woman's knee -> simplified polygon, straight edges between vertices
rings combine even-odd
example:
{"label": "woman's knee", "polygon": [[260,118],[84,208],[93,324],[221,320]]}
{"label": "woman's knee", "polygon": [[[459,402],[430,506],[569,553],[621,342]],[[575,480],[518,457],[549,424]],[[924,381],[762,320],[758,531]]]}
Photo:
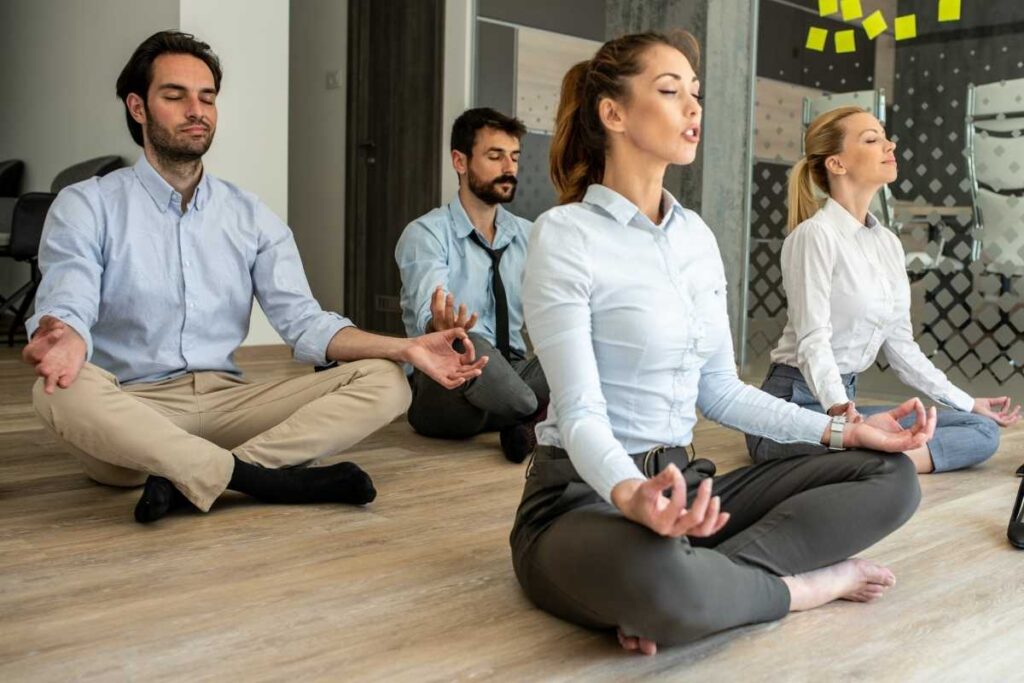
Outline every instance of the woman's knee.
{"label": "woman's knee", "polygon": [[987,417],[971,413],[963,413],[956,416],[956,422],[944,427],[940,425],[932,442],[932,457],[936,472],[940,472],[961,469],[977,465],[991,458],[998,450],[1000,445],[1001,429],[995,421]]}
{"label": "woman's knee", "polygon": [[982,460],[986,460],[997,452],[1000,444],[1001,430],[1000,426],[992,419],[984,416],[972,414],[972,425],[978,433],[979,437],[977,450]]}
{"label": "woman's knee", "polygon": [[912,460],[906,454],[880,454],[875,455],[879,460],[881,468],[878,476],[884,485],[884,490],[873,504],[878,506],[878,511],[884,513],[888,523],[894,530],[906,522],[914,513],[919,505],[921,497],[920,485],[916,467]]}

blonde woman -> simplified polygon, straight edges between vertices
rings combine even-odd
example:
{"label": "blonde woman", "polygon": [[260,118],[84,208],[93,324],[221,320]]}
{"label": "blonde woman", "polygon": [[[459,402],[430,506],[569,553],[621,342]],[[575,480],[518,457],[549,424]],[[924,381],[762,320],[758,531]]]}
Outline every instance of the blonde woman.
{"label": "blonde woman", "polygon": [[[915,510],[920,494],[912,463],[901,452],[927,443],[935,418],[915,399],[892,412],[852,425],[787,403],[742,383],[737,377],[727,316],[724,265],[709,227],[662,188],[668,165],[692,163],[700,138],[702,109],[696,72],[698,49],[693,36],[647,33],[621,37],[604,44],[592,58],[574,66],[564,78],[551,153],[551,172],[562,204],[539,217],[530,240],[523,289],[524,308],[534,346],[552,390],[548,418],[537,428],[538,442],[511,537],[514,568],[525,593],[542,609],[583,626],[615,630],[623,648],[653,654],[658,644],[684,643],[733,626],[771,620],[837,599],[873,601],[895,582],[888,568],[850,557],[897,529]],[[714,478],[715,464],[687,455],[698,407],[704,415],[727,426],[785,441],[804,441],[860,449],[754,465]],[[914,413],[915,426],[903,430],[891,422]]]}
{"label": "blonde woman", "polygon": [[[919,473],[953,470],[972,466],[992,457],[999,445],[999,427],[1010,426],[1020,420],[1020,406],[1012,407],[1009,397],[974,398],[954,385],[927,357],[914,339],[910,316],[910,291],[901,241],[869,212],[869,205],[881,188],[897,178],[895,148],[876,117],[852,105],[827,112],[814,119],[805,135],[806,156],[792,168],[789,184],[789,231],[781,255],[782,276],[788,302],[788,322],[771,358],[772,363],[761,389],[803,407],[832,415],[845,415],[852,422],[890,409],[878,406],[855,407],[856,375],[870,368],[881,350],[900,380],[952,409],[939,411],[935,437],[926,445],[906,451]],[[750,435],[746,438],[752,460],[761,462],[823,450],[806,444],[782,444],[766,437]],[[815,197],[815,188],[827,197],[823,203]]]}

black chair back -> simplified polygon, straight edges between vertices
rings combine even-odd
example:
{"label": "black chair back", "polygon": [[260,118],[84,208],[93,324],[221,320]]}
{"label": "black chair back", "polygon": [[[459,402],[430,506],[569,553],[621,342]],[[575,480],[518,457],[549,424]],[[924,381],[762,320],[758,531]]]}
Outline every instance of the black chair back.
{"label": "black chair back", "polygon": [[24,170],[24,163],[20,160],[11,160],[0,161],[0,197],[16,197],[20,194],[22,181]]}
{"label": "black chair back", "polygon": [[94,176],[103,176],[124,166],[122,158],[118,156],[102,156],[75,164],[58,173],[51,185],[51,192],[56,193],[67,186],[87,179]]}
{"label": "black chair back", "polygon": [[56,195],[52,193],[33,192],[21,195],[15,205],[12,220],[9,249],[11,257],[18,261],[29,261],[35,259],[38,255],[42,231],[47,213]]}

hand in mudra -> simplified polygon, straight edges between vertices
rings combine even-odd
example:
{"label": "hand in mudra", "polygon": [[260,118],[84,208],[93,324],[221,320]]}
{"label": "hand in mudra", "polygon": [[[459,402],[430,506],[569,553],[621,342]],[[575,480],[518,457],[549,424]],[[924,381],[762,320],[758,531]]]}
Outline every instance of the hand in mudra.
{"label": "hand in mudra", "polygon": [[[414,338],[405,353],[405,360],[435,381],[449,389],[453,389],[480,375],[488,360],[486,356],[476,359],[474,346],[463,328],[453,328]],[[464,350],[460,353],[452,347],[456,340],[460,341]]]}
{"label": "hand in mudra", "polygon": [[[687,489],[685,479],[676,465],[671,464],[656,476],[646,480],[633,479],[621,482],[612,490],[612,500],[625,517],[649,528],[660,535],[674,538],[683,536],[708,537],[720,531],[728,521],[730,513],[722,512],[720,498],[711,495],[712,481],[710,477],[702,481],[692,504],[687,508]],[[671,498],[665,497],[662,492],[671,488]]]}

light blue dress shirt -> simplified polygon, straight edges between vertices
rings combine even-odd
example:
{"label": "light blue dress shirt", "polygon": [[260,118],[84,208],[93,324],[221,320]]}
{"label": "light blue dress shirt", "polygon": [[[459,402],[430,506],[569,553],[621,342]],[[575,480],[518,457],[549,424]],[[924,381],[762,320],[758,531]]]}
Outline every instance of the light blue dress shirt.
{"label": "light blue dress shirt", "polygon": [[143,154],[134,166],[72,185],[59,193],[46,218],[38,260],[44,276],[36,297],[36,313],[27,323],[29,334],[34,333],[43,315],[58,317],[82,336],[88,347],[87,359],[114,374],[121,383],[153,382],[196,371],[240,372],[232,356],[247,335],[254,294],[275,329],[293,349],[296,360],[324,364],[327,345],[336,332],[354,323],[339,315],[323,311],[311,294],[290,229],[254,195],[205,172],[188,207],[181,212],[181,196],[150,165]]}
{"label": "light blue dress shirt", "polygon": [[[469,235],[475,230],[457,195],[448,205],[440,207],[415,220],[405,228],[397,244],[395,254],[402,281],[401,302],[406,333],[410,338],[424,334],[431,317],[431,296],[439,284],[454,295],[456,305],[465,304],[469,312],[478,314],[478,321],[471,331],[496,344],[495,302],[492,287],[491,258]],[[500,261],[500,270],[509,308],[509,338],[512,351],[525,358],[526,348],[522,333],[524,321],[521,296],[521,285],[531,223],[512,214],[499,205],[495,219],[496,235],[491,247],[495,249],[507,248]]]}
{"label": "light blue dress shirt", "polygon": [[609,502],[612,488],[623,480],[645,478],[629,456],[660,445],[683,446],[691,443],[697,409],[715,422],[782,442],[819,442],[831,418],[806,410],[743,383],[737,376],[726,305],[726,281],[721,257],[713,234],[697,214],[682,207],[667,191],[663,196],[663,221],[656,226],[625,197],[601,185],[590,185],[583,202],[556,207],[539,216],[532,234],[523,289],[524,306],[532,342],[552,392],[548,418],[537,427],[539,443],[564,448],[581,477]]}

